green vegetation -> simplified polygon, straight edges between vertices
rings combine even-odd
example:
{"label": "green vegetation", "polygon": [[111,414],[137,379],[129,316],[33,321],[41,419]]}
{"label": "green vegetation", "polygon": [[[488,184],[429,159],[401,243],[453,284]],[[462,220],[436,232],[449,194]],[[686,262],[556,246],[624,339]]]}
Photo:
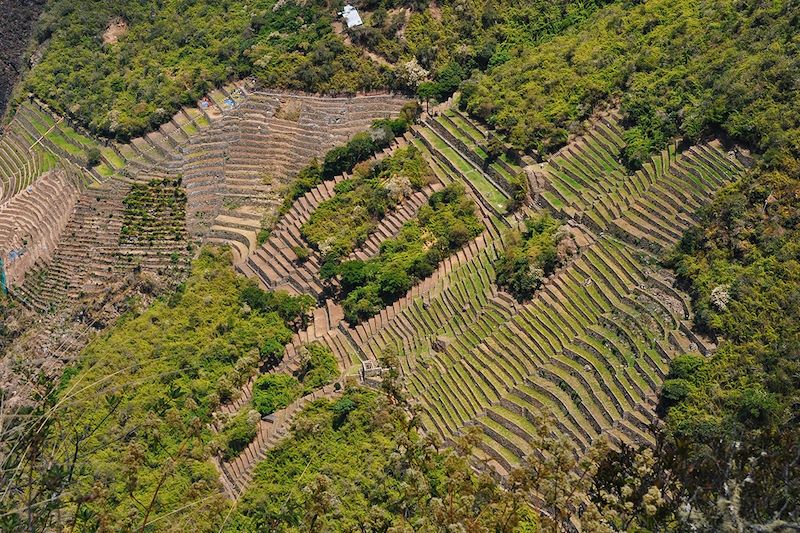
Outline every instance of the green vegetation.
{"label": "green vegetation", "polygon": [[510,231],[507,237],[505,248],[496,261],[497,284],[510,292],[520,301],[528,299],[541,285],[543,278],[550,275],[572,255],[577,251],[574,242],[567,231],[560,229],[560,223],[546,214],[533,218],[525,219],[523,231]]}
{"label": "green vegetation", "polygon": [[[173,517],[168,523],[191,519],[191,529],[212,530],[226,505],[219,494],[217,474],[208,459],[213,435],[207,427],[213,410],[245,382],[260,362],[259,349],[267,340],[283,345],[291,339],[291,331],[275,310],[263,311],[248,307],[243,300],[243,293],[258,290],[232,271],[227,254],[203,248],[186,283],[170,297],[156,302],[147,311],[122,316],[116,325],[88,345],[81,357],[80,364],[66,371],[59,390],[42,395],[47,400],[30,415],[50,413],[20,428],[36,438],[34,455],[26,455],[23,464],[34,472],[46,472],[46,478],[34,477],[32,482],[42,482],[39,498],[49,503],[55,494],[58,506],[67,511],[77,530],[91,530],[100,527],[117,530],[139,529],[165,512],[193,502],[191,517]],[[240,419],[226,430],[228,445],[235,448],[243,430]],[[4,528],[15,521],[17,514],[4,515]],[[49,415],[58,414],[58,423],[48,425]],[[36,502],[36,494],[29,493],[27,504]]]}
{"label": "green vegetation", "polygon": [[337,258],[331,258],[323,265],[321,275],[331,277],[338,274],[341,284],[345,317],[353,325],[376,314],[385,306],[394,302],[416,283],[430,275],[441,261],[480,233],[483,227],[476,213],[476,206],[470,197],[466,195],[461,185],[453,183],[430,197],[428,204],[421,207],[416,218],[406,223],[396,237],[383,242],[378,256],[367,261],[351,260],[338,264]]}
{"label": "green vegetation", "polygon": [[124,243],[133,243],[163,239],[178,240],[182,239],[185,233],[185,215],[186,195],[181,185],[181,180],[155,179],[145,183],[134,183],[130,191],[122,201],[125,208],[123,215],[123,223],[120,233],[120,241]]}
{"label": "green vegetation", "polygon": [[800,209],[800,175],[796,162],[784,172],[762,168],[756,174],[727,190],[704,212],[704,225],[686,234],[671,262],[692,295],[696,327],[723,340],[711,358],[689,357],[673,361],[659,404],[667,420],[669,452],[681,472],[693,472],[689,485],[701,484],[711,489],[703,493],[704,510],[720,521],[713,507],[726,492],[726,485],[741,489],[741,517],[758,523],[792,515],[790,509],[800,509],[800,468],[797,459],[800,448],[800,431],[797,424],[797,407],[800,403],[800,261],[800,233],[797,222]]}
{"label": "green vegetation", "polygon": [[[386,86],[388,79],[384,70],[364,58],[332,31],[331,21],[336,9],[321,1],[301,4],[273,0],[221,1],[201,1],[165,0],[155,6],[135,0],[101,3],[85,0],[57,0],[50,3],[35,32],[38,42],[47,44],[42,58],[26,79],[27,88],[60,112],[80,121],[96,133],[124,139],[136,136],[168,120],[179,107],[194,102],[213,87],[229,79],[252,75],[269,87],[332,93],[352,93]],[[103,36],[109,24],[121,18],[128,26],[115,43],[104,43]]]}
{"label": "green vegetation", "polygon": [[257,435],[258,423],[260,419],[260,414],[256,411],[245,409],[226,422],[220,434],[217,438],[217,442],[221,452],[222,457],[226,460],[230,460],[238,456]]}
{"label": "green vegetation", "polygon": [[386,531],[393,527],[411,531],[438,531],[446,527],[459,529],[467,526],[501,532],[509,532],[524,521],[530,524],[531,518],[518,493],[504,492],[487,478],[473,473],[464,454],[469,444],[464,443],[460,454],[439,450],[436,441],[421,438],[399,405],[391,403],[380,393],[350,387],[340,399],[334,401],[320,400],[310,405],[296,421],[291,438],[269,452],[256,469],[254,479],[228,523],[228,531],[346,531],[353,530]]}
{"label": "green vegetation", "polygon": [[800,119],[800,103],[787,92],[798,75],[798,44],[791,29],[797,18],[788,1],[743,8],[731,0],[716,0],[709,4],[685,1],[654,0],[632,6],[617,3],[598,12],[590,21],[538,46],[521,48],[504,63],[485,75],[477,75],[464,85],[462,103],[468,111],[504,132],[516,147],[548,152],[564,143],[567,133],[599,103],[620,96],[622,110],[631,129],[627,136],[626,158],[632,163],[641,162],[647,154],[681,133],[694,141],[721,127],[735,138],[772,153],[786,146],[798,150],[797,130]]}
{"label": "green vegetation", "polygon": [[[394,84],[396,88],[417,91],[423,101],[431,98],[444,101],[474,69],[484,70],[507,61],[513,55],[515,46],[540,42],[589,16],[604,1],[574,2],[549,2],[538,0],[521,3],[508,0],[481,0],[470,2],[447,0],[436,3],[436,9],[427,9],[428,2],[406,2],[394,0],[371,0],[357,6],[365,16],[366,24],[349,32],[354,42],[386,58],[397,65]],[[394,9],[405,7],[410,9],[407,25],[405,14]]]}
{"label": "green vegetation", "polygon": [[[570,156],[548,202],[569,214],[575,196],[593,202],[611,181],[593,181],[596,166],[617,173],[618,141],[627,168],[645,167],[649,155],[681,136],[691,143],[715,136],[743,143],[754,152],[756,167],[701,212],[701,227],[689,231],[665,260],[691,295],[696,329],[720,344],[710,357],[688,352],[671,361],[657,408],[664,422],[654,452],[623,448],[577,464],[568,441],[545,437],[557,431],[488,397],[518,376],[540,387],[519,386],[517,393],[551,395],[581,401],[608,369],[610,396],[622,407],[657,390],[664,361],[639,309],[591,284],[594,269],[614,287],[636,263],[610,249],[587,256],[587,269],[566,282],[564,291],[586,301],[564,302],[564,313],[543,306],[522,314],[514,329],[527,336],[536,311],[554,320],[535,349],[508,365],[491,353],[507,346],[485,344],[486,354],[470,351],[437,382],[419,369],[415,388],[429,387],[439,403],[426,405],[457,431],[484,402],[525,427],[526,440],[488,416],[481,421],[498,434],[482,439],[467,428],[449,451],[415,431],[418,415],[397,392],[396,374],[383,382],[388,396],[351,387],[339,400],[315,402],[296,422],[289,440],[271,451],[235,510],[221,498],[211,453],[233,458],[254,438],[258,415],[271,413],[338,377],[337,361],[325,347],[311,344],[296,376],[267,374],[257,380],[251,406],[223,423],[219,435],[208,429],[214,407],[231,397],[257,367],[274,365],[315,303],[312,298],[266,293],[236,277],[218,252],[202,250],[184,287],[143,312],[130,313],[91,343],[55,389],[51,377],[32,378],[34,405],[19,411],[20,423],[0,426],[0,485],[11,487],[0,502],[0,530],[280,530],[461,531],[562,530],[577,508],[585,531],[772,530],[797,519],[800,506],[800,217],[800,60],[797,7],[787,0],[752,4],[728,0],[573,3],[445,0],[428,9],[424,3],[374,0],[359,5],[368,24],[347,33],[354,42],[396,63],[394,72],[372,63],[331,31],[334,6],[319,2],[173,0],[105,2],[52,0],[37,32],[44,55],[26,79],[26,89],[95,132],[124,139],[148,130],[225,80],[253,75],[266,86],[320,92],[348,92],[385,86],[415,92],[422,100],[442,100],[461,87],[459,106],[494,130],[488,138],[452,113],[452,128],[489,168],[518,181],[499,161],[506,140],[517,150],[552,153],[599,107],[620,105],[625,130],[607,151],[602,134]],[[310,244],[325,253],[321,276],[337,279],[347,321],[358,324],[393,302],[483,229],[473,203],[456,184],[443,189],[369,261],[342,261],[393,204],[391,180],[428,175],[415,149],[379,165],[358,167],[408,129],[417,110],[409,109],[400,120],[382,121],[303,170],[287,194],[284,208],[325,179],[356,170],[302,229]],[[572,246],[553,220],[542,216],[511,237],[495,265],[498,284],[524,300],[566,259]],[[134,185],[125,202],[122,242],[182,235],[185,197],[175,181]],[[516,465],[517,453],[488,448],[505,437],[518,450],[533,451],[509,477],[507,491],[469,469],[468,450],[481,444],[474,460],[496,453]],[[603,329],[617,322],[631,349],[571,335],[572,310],[602,308]],[[428,129],[420,135],[468,178],[489,202],[500,210],[507,198],[473,166]],[[78,158],[97,162],[101,150],[64,126],[48,134],[46,141]],[[599,394],[573,410],[564,403],[564,419],[610,421],[618,409]],[[711,179],[721,161],[701,152],[673,164],[689,180]],[[705,204],[691,190],[673,198],[674,182],[661,200],[640,204],[642,216],[672,202]],[[647,414],[632,411],[614,432],[647,433]],[[116,44],[101,42],[106,26],[119,16],[128,26]],[[653,359],[646,379],[630,379],[639,356]],[[545,512],[532,524],[526,506],[534,493]],[[655,189],[672,175],[653,166],[655,183],[638,183]],[[547,357],[549,377],[529,372],[540,364],[531,356]],[[492,310],[481,319],[488,330],[505,317]],[[32,118],[32,133],[47,131],[53,120]],[[566,347],[590,363],[567,367]],[[677,220],[656,228],[677,240]],[[442,394],[461,383],[468,385],[454,401]],[[520,202],[525,182],[514,181],[513,203]],[[470,388],[485,368],[489,386]]]}
{"label": "green vegetation", "polygon": [[334,148],[327,152],[321,165],[316,159],[300,171],[290,186],[286,193],[282,207],[283,212],[288,211],[294,201],[324,181],[332,179],[341,174],[352,171],[356,166],[390,145],[394,138],[403,135],[415,120],[420,112],[416,104],[406,104],[398,119],[383,119],[375,121],[368,131],[356,134],[345,145]]}
{"label": "green vegetation", "polygon": [[282,374],[267,374],[258,378],[254,384],[253,391],[253,406],[263,417],[290,405],[294,400],[312,392],[330,383],[337,377],[339,372],[336,360],[328,347],[317,342],[313,342],[303,347],[301,352],[302,360],[301,369],[293,376]]}
{"label": "green vegetation", "polygon": [[[241,292],[241,299],[251,309],[264,313],[274,312],[295,330],[305,327],[308,314],[315,306],[314,298],[308,295],[292,296],[284,292],[265,292],[253,283],[243,288]],[[281,343],[276,344],[272,339],[265,339],[260,349],[260,356],[269,362],[278,362],[271,359],[280,356],[284,350]]]}
{"label": "green vegetation", "polygon": [[320,204],[301,228],[302,235],[311,246],[328,256],[345,257],[366,240],[388,211],[394,210],[398,203],[433,180],[433,173],[417,149],[410,146],[398,150],[391,156],[376,162],[367,162],[355,167],[353,177],[336,184],[334,197]]}
{"label": "green vegetation", "polygon": [[253,407],[262,415],[268,415],[276,411],[286,407],[299,396],[299,383],[296,378],[285,374],[268,374],[258,378],[254,384],[253,391]]}

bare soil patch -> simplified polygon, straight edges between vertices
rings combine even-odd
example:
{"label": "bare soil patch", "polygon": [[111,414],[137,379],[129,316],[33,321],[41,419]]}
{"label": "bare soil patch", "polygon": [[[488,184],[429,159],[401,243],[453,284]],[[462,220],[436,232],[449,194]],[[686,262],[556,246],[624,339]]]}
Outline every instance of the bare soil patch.
{"label": "bare soil patch", "polygon": [[113,44],[117,42],[121,36],[125,34],[128,30],[128,23],[123,19],[115,19],[110,22],[103,35],[103,42],[106,44]]}

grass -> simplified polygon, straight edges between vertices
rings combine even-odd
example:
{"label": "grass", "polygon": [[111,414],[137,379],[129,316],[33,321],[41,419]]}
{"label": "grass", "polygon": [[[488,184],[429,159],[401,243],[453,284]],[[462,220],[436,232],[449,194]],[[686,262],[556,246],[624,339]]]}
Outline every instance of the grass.
{"label": "grass", "polygon": [[125,164],[124,160],[111,148],[104,148],[100,150],[102,155],[105,159],[114,169],[118,169],[122,168]]}
{"label": "grass", "polygon": [[443,140],[432,132],[428,133],[428,130],[423,130],[425,136],[433,146],[445,156],[461,173],[463,177],[472,183],[483,197],[496,209],[501,213],[506,212],[506,197],[476,169],[468,162],[464,159]]}

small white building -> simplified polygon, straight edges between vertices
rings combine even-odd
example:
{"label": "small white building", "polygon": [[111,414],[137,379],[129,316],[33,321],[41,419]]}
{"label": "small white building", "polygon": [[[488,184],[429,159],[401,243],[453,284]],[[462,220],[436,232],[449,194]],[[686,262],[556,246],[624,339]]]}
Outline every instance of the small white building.
{"label": "small white building", "polygon": [[344,11],[337,13],[345,19],[348,29],[363,25],[363,22],[357,10],[352,5],[348,4],[344,6]]}

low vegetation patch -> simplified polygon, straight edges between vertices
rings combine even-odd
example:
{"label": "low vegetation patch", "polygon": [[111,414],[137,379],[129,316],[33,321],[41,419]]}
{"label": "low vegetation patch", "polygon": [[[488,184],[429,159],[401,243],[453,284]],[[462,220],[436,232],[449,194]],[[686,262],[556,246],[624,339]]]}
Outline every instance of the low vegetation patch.
{"label": "low vegetation patch", "polygon": [[145,183],[137,183],[133,184],[130,191],[123,200],[124,210],[120,238],[120,243],[141,243],[156,240],[181,240],[185,233],[185,217],[186,195],[181,185],[181,180],[156,179]]}
{"label": "low vegetation patch", "polygon": [[432,181],[433,174],[419,151],[413,146],[397,150],[392,156],[375,163],[362,163],[354,169],[353,177],[337,184],[334,197],[320,204],[301,228],[301,233],[308,243],[326,256],[345,257],[366,240],[388,211],[393,210],[403,199]]}
{"label": "low vegetation patch", "polygon": [[331,258],[322,265],[321,276],[329,278],[337,275],[341,285],[345,317],[353,325],[376,314],[385,306],[392,304],[417,282],[429,276],[441,261],[483,231],[483,226],[476,212],[476,206],[460,184],[453,183],[430,197],[428,204],[421,207],[416,218],[406,223],[396,237],[383,242],[378,256],[366,261],[352,260],[339,263],[336,258]]}
{"label": "low vegetation patch", "polygon": [[560,222],[546,214],[525,220],[523,231],[512,231],[507,235],[506,246],[495,262],[497,284],[512,294],[520,301],[529,299],[541,285],[543,278],[550,275],[572,255],[577,251],[575,244],[568,231],[560,226]]}
{"label": "low vegetation patch", "polygon": [[293,376],[282,374],[267,374],[258,378],[253,386],[253,406],[263,417],[290,405],[294,400],[312,392],[332,382],[338,375],[339,371],[337,361],[327,346],[314,341],[301,349],[301,369]]}
{"label": "low vegetation patch", "polygon": [[249,409],[245,409],[226,422],[216,440],[216,446],[219,452],[224,459],[229,461],[239,455],[256,437],[261,416],[257,411]]}

